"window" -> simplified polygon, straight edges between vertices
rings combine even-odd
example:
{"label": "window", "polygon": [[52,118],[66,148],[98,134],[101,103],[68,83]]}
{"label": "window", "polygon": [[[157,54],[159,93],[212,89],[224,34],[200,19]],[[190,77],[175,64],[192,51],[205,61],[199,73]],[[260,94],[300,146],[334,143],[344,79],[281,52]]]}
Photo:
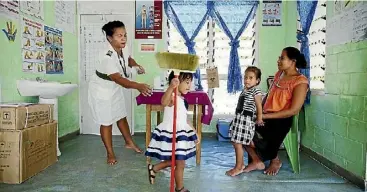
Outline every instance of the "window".
{"label": "window", "polygon": [[[202,81],[202,85],[204,89],[208,93],[212,100],[213,106],[215,110],[214,115],[233,115],[237,104],[238,97],[240,93],[232,94],[227,93],[227,84],[228,70],[230,50],[229,39],[225,34],[213,20],[209,18],[195,39],[196,44],[195,45],[196,54],[200,57],[200,66]],[[247,66],[253,65],[255,62],[255,52],[256,48],[255,35],[256,27],[255,18],[249,24],[246,30],[242,34],[240,38],[240,46],[238,49],[240,60],[240,64],[242,71],[242,75]],[[170,21],[167,20],[168,33],[167,31],[168,40],[167,38],[168,51],[187,53],[187,49],[182,38]],[[206,68],[212,67],[214,66],[218,67],[218,70],[220,82],[220,86],[221,87],[209,90],[207,86],[206,75]]]}
{"label": "window", "polygon": [[[324,90],[325,73],[326,41],[325,34],[326,36],[326,1],[319,1],[316,8],[314,17],[311,25],[308,36],[309,40],[310,58],[310,88],[314,90]],[[298,29],[301,30],[301,26],[299,22]]]}

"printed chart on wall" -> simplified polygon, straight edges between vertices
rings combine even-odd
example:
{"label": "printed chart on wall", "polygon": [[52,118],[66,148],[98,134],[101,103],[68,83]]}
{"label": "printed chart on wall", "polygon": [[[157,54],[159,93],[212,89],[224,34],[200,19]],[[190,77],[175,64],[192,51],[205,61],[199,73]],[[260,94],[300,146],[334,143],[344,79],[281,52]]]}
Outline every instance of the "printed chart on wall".
{"label": "printed chart on wall", "polygon": [[23,71],[26,72],[41,73],[45,73],[45,55],[44,50],[45,42],[44,31],[44,27],[42,23],[23,17],[22,20],[21,37],[22,35],[22,51]]}
{"label": "printed chart on wall", "polygon": [[63,46],[62,35],[62,31],[48,26],[44,26],[45,36],[45,40],[46,60],[46,74],[63,74]]}
{"label": "printed chart on wall", "polygon": [[0,16],[6,17],[10,19],[19,19],[19,9],[20,11],[19,5],[19,1],[13,0],[15,1],[6,1],[0,0]]}
{"label": "printed chart on wall", "polygon": [[42,20],[44,19],[44,11],[43,0],[33,0],[29,1],[23,0],[21,1],[20,2],[20,8],[21,12],[22,12],[31,16],[33,16]]}
{"label": "printed chart on wall", "polygon": [[281,20],[281,1],[263,1],[263,10],[262,8],[263,13],[263,17],[262,26],[280,26],[282,25]]}
{"label": "printed chart on wall", "polygon": [[356,42],[361,41],[367,39],[367,1],[335,1],[334,6],[334,15],[327,19],[327,30],[326,28],[327,33],[326,40],[328,45],[338,45],[352,42]]}
{"label": "printed chart on wall", "polygon": [[77,2],[68,0],[69,1],[63,0],[56,0],[55,3],[55,22],[56,22],[55,26],[58,28],[63,29],[64,33],[66,31],[71,33],[75,33],[75,28],[76,8],[76,3]]}
{"label": "printed chart on wall", "polygon": [[138,39],[162,39],[162,21],[163,15],[162,10],[162,0],[152,0],[148,1],[136,1],[135,4],[135,38]]}

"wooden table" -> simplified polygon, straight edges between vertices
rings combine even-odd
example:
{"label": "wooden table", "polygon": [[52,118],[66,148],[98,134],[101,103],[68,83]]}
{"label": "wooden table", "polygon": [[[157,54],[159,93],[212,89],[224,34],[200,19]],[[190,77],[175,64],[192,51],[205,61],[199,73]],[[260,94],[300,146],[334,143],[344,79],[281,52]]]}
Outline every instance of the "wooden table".
{"label": "wooden table", "polygon": [[[213,109],[212,104],[206,92],[200,91],[193,91],[183,96],[189,105],[189,111],[194,111],[193,120],[193,125],[196,129],[198,137],[202,141],[202,124],[210,125],[213,113]],[[152,112],[157,112],[157,126],[161,121],[161,114],[164,108],[161,104],[161,98],[165,92],[159,91],[155,91],[152,96],[148,97],[142,95],[136,96],[137,105],[146,104],[146,148],[149,144],[151,139],[152,130],[151,126],[151,116]],[[201,155],[201,142],[196,146],[196,163],[200,165]],[[150,162],[150,158],[148,156],[147,161]]]}
{"label": "wooden table", "polygon": [[[152,130],[151,129],[151,115],[153,111],[158,113],[157,114],[157,125],[161,123],[161,112],[164,111],[164,107],[162,105],[146,104],[146,148],[148,148],[149,143],[150,143]],[[193,119],[193,125],[196,129],[199,140],[201,141],[202,135],[202,124],[201,120],[202,116],[202,105],[196,105],[190,104],[188,110],[194,112]],[[201,157],[201,142],[197,144],[196,151],[196,163],[200,165]],[[147,157],[147,161],[150,162],[150,157]]]}

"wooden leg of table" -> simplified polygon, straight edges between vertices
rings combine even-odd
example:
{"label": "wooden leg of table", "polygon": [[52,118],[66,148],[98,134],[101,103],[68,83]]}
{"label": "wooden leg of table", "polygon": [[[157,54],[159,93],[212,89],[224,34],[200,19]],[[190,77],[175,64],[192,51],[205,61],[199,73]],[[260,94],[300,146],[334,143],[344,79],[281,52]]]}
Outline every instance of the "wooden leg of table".
{"label": "wooden leg of table", "polygon": [[193,128],[194,126],[197,130],[197,115],[196,111],[197,107],[198,106],[194,105],[193,118]]}
{"label": "wooden leg of table", "polygon": [[197,133],[200,140],[200,142],[197,146],[196,153],[196,163],[199,165],[201,161],[201,151],[202,135],[202,124],[201,120],[202,116],[202,105],[198,105],[197,111],[198,109],[197,116]]}
{"label": "wooden leg of table", "polygon": [[161,112],[159,111],[157,111],[157,124],[158,126],[161,122]]}
{"label": "wooden leg of table", "polygon": [[[146,149],[147,149],[150,142],[151,136],[151,106],[152,105],[148,104],[146,106]],[[147,157],[147,162],[150,163],[150,157]]]}

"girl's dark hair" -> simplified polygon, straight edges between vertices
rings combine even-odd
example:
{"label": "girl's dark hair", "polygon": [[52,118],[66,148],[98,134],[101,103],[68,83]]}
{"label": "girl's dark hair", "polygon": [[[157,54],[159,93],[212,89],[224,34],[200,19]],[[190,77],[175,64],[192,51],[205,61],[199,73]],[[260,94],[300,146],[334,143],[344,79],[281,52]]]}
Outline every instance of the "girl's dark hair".
{"label": "girl's dark hair", "polygon": [[125,26],[123,22],[119,21],[111,21],[109,22],[102,27],[102,29],[105,33],[108,36],[112,36],[116,28],[121,28],[119,27],[125,28]]}
{"label": "girl's dark hair", "polygon": [[[192,73],[182,72],[181,72],[178,78],[179,78],[180,82],[181,82],[188,79],[192,80],[193,79],[193,75]],[[171,82],[174,77],[174,72],[172,71],[169,75],[168,79],[168,83],[172,83]]]}
{"label": "girl's dark hair", "polygon": [[256,84],[259,85],[261,81],[261,70],[258,68],[254,66],[250,66],[246,68],[245,73],[248,72],[253,72],[255,75],[256,79],[257,79],[260,81]]}
{"label": "girl's dark hair", "polygon": [[296,67],[300,69],[304,69],[307,68],[307,64],[306,60],[304,56],[297,48],[293,47],[287,47],[282,50],[285,51],[289,59],[294,60],[295,60],[296,64]]}

